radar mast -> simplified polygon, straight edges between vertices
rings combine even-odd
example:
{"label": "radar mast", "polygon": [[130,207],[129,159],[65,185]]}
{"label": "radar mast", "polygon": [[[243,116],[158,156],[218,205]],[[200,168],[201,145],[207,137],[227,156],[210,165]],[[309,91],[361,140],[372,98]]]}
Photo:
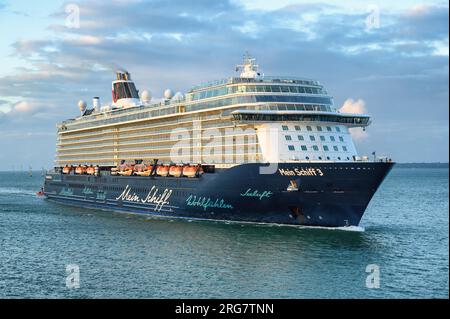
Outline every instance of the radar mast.
{"label": "radar mast", "polygon": [[259,69],[259,64],[256,64],[256,59],[251,56],[247,51],[244,55],[242,64],[236,66],[236,72],[241,71],[240,76],[242,78],[255,78],[261,75],[258,71]]}

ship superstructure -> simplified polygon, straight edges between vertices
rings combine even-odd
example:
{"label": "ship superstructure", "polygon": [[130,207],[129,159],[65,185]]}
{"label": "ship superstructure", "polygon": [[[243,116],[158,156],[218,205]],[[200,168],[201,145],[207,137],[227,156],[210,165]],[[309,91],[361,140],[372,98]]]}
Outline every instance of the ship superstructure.
{"label": "ship superstructure", "polygon": [[[222,168],[249,162],[287,161],[352,161],[358,156],[348,129],[352,127],[365,127],[370,123],[368,115],[338,113],[334,106],[332,98],[320,82],[308,79],[260,76],[252,58],[246,57],[239,77],[233,77],[195,87],[185,95],[179,94],[173,96],[168,91],[163,102],[154,104],[141,100],[128,72],[117,72],[117,80],[113,82],[113,104],[100,109],[84,110],[81,117],[61,123],[58,127],[56,166],[87,164],[106,166],[115,166],[123,159],[131,162],[135,159],[152,160],[158,157],[161,161],[178,162],[211,162]],[[173,154],[174,145],[184,148],[181,154]],[[184,137],[181,142],[178,136]]]}

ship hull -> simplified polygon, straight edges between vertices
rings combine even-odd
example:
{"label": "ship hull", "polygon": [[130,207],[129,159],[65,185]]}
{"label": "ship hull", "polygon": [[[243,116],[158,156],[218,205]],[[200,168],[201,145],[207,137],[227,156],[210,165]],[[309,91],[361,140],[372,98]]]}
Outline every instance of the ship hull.
{"label": "ship hull", "polygon": [[354,162],[350,163],[280,163],[269,167],[256,163],[240,165],[206,174],[196,178],[178,177],[167,177],[113,176],[105,174],[98,176],[78,175],[54,173],[46,176],[44,194],[48,200],[64,204],[123,212],[146,214],[164,217],[282,224],[333,227],[352,226],[358,225],[372,197],[392,167],[394,163],[378,162]]}

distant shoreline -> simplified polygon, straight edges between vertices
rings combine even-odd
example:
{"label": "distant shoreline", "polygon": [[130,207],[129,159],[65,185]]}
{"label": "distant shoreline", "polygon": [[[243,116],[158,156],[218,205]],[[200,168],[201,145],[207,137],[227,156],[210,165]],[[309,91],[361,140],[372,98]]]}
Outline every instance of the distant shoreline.
{"label": "distant shoreline", "polygon": [[436,162],[438,163],[395,163],[397,164],[393,167],[402,168],[449,168],[449,163],[440,163]]}

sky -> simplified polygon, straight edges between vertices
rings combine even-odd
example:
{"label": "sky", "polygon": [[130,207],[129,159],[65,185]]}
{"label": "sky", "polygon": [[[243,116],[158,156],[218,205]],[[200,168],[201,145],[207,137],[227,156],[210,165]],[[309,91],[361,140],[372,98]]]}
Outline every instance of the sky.
{"label": "sky", "polygon": [[211,1],[207,0],[152,0],[72,1],[46,0],[34,1],[0,0],[0,159],[3,169],[52,167],[55,153],[56,123],[78,115],[77,101],[81,99],[91,102],[93,96],[100,96],[103,105],[111,101],[110,86],[116,68],[129,70],[139,90],[149,89],[155,98],[161,97],[165,88],[185,92],[197,84],[234,75],[235,65],[241,62],[243,54],[248,51],[256,58],[264,74],[307,77],[319,80],[333,97],[336,107],[345,110],[363,110],[372,116],[372,123],[365,132],[353,132],[357,148],[361,155],[377,152],[400,162],[448,162],[449,152],[449,10],[447,1],[416,1],[408,0],[364,2],[360,1],[240,0]]}

